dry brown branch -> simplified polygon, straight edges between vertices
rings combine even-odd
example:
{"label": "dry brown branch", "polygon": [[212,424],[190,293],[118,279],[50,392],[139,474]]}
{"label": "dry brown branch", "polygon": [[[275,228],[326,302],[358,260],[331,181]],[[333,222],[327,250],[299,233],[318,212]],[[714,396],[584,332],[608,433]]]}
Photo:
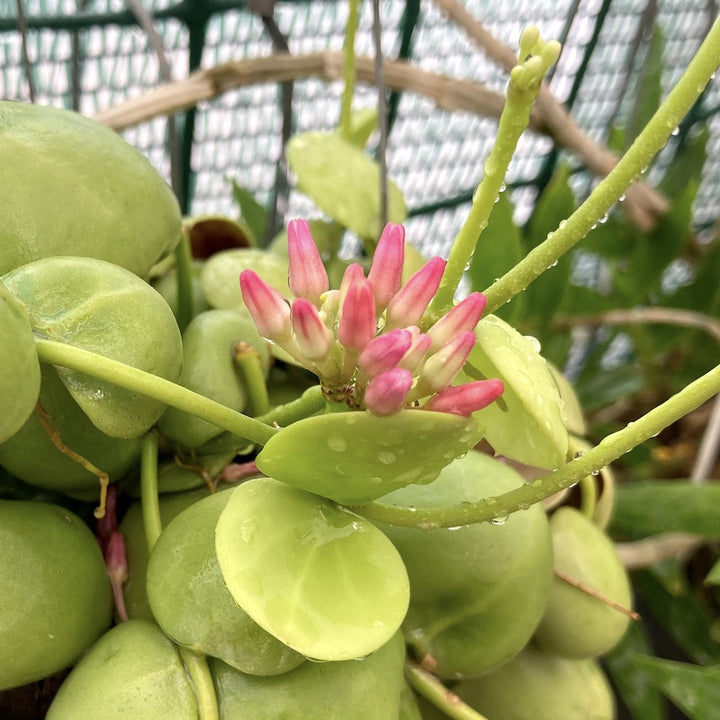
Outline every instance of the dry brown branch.
{"label": "dry brown branch", "polygon": [[698,312],[673,308],[655,307],[639,307],[625,310],[617,310],[596,314],[564,316],[559,316],[553,320],[553,325],[560,328],[588,325],[596,326],[605,325],[652,324],[665,324],[702,330],[708,334],[720,344],[720,322],[708,315]]}
{"label": "dry brown branch", "polygon": [[674,558],[684,560],[705,543],[704,539],[698,536],[682,533],[664,533],[632,542],[616,543],[615,547],[624,566],[629,570],[649,567],[665,559]]}
{"label": "dry brown branch", "polygon": [[[552,137],[556,144],[577,154],[594,173],[602,177],[608,174],[619,159],[605,147],[592,139],[576,124],[559,101],[553,95],[545,83],[541,90],[535,106],[544,130]],[[459,25],[488,57],[509,72],[517,61],[516,52],[497,39],[467,11],[459,0],[433,0],[436,4],[454,22]],[[651,229],[659,218],[669,207],[667,200],[659,193],[643,182],[637,182],[626,191],[625,207],[632,220],[643,230]]]}
{"label": "dry brown branch", "polygon": [[[131,99],[96,114],[94,118],[118,131],[162,115],[169,115],[190,108],[199,103],[209,101],[233,89],[256,84],[275,83],[319,77],[329,82],[342,80],[342,54],[333,50],[305,55],[272,55],[229,62],[193,73],[185,79],[159,86]],[[475,82],[457,79],[423,70],[405,62],[385,60],[383,65],[385,86],[389,89],[416,93],[434,100],[439,108],[450,111],[464,111],[488,117],[499,118],[504,105],[504,98],[500,93],[490,90]],[[375,80],[374,59],[362,56],[357,58],[357,81],[372,86]],[[530,126],[537,131],[542,130],[538,117],[533,115]]]}

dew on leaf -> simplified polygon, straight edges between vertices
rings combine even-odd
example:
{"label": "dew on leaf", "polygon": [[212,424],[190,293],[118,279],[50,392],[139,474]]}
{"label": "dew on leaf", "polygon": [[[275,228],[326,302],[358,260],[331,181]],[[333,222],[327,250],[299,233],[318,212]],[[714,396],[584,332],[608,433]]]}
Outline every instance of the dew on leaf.
{"label": "dew on leaf", "polygon": [[382,451],[378,453],[378,461],[385,465],[389,465],[395,463],[397,460],[397,456],[393,453],[389,451]]}
{"label": "dew on leaf", "polygon": [[344,452],[348,446],[347,442],[345,438],[338,434],[335,433],[328,436],[327,443],[328,447],[332,450],[336,452]]}
{"label": "dew on leaf", "polygon": [[495,526],[500,526],[504,525],[507,521],[509,516],[508,513],[503,513],[495,517],[490,520],[490,523]]}

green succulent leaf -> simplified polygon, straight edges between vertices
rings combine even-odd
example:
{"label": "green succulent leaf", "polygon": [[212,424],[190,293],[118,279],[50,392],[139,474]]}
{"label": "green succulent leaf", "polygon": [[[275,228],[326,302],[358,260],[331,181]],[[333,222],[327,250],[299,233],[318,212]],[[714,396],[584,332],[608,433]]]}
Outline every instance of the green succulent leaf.
{"label": "green succulent leaf", "polygon": [[2,340],[0,347],[0,396],[2,400],[2,410],[0,414],[0,443],[12,437],[23,425],[30,416],[38,399],[40,388],[40,367],[33,341],[32,328],[26,309],[7,290],[0,282],[0,336]]}
{"label": "green succulent leaf", "polygon": [[556,384],[547,364],[531,342],[498,317],[490,315],[482,320],[476,328],[477,341],[463,372],[472,379],[501,378],[505,385],[505,390],[499,401],[473,414],[485,429],[485,437],[496,453],[529,465],[550,469],[559,467],[565,462],[568,449],[568,435],[565,425],[565,409]]}
{"label": "green succulent leaf", "polygon": [[684,532],[700,535],[715,540],[720,538],[720,485],[713,483],[700,485],[687,480],[649,480],[617,485],[611,529],[615,532],[628,533],[634,537],[669,532]]}
{"label": "green succulent leaf", "polygon": [[652,684],[656,687],[692,720],[707,720],[713,716],[720,704],[720,665],[701,667],[684,663],[640,655],[634,658],[634,665],[644,672]]}
{"label": "green succulent leaf", "polygon": [[269,478],[246,481],[233,492],[216,526],[216,549],[218,562],[227,587],[237,603],[263,628],[293,649],[311,658],[321,660],[344,660],[365,656],[385,644],[399,628],[408,607],[409,583],[402,560],[391,542],[368,521],[323,499]]}
{"label": "green succulent leaf", "polygon": [[205,297],[211,306],[218,309],[233,309],[247,312],[242,298],[238,277],[243,270],[250,269],[254,271],[268,284],[286,298],[291,298],[288,282],[288,261],[276,255],[254,248],[241,248],[223,251],[215,254],[204,263],[201,273],[201,283]]}
{"label": "green succulent leaf", "polygon": [[267,475],[299,488],[348,505],[365,503],[409,484],[423,484],[433,481],[446,465],[472,448],[482,437],[482,427],[472,419],[445,413],[408,409],[384,418],[365,412],[336,413],[308,418],[293,424],[271,438],[256,459],[258,468]]}
{"label": "green succulent leaf", "polygon": [[255,241],[255,246],[263,242],[267,230],[268,216],[268,211],[266,207],[257,201],[255,197],[249,190],[242,186],[236,181],[232,179],[232,194],[240,209],[240,215],[247,225],[253,236]]}
{"label": "green succulent leaf", "polygon": [[[171,309],[157,291],[128,270],[102,260],[78,257],[50,257],[22,266],[4,276],[3,280],[9,290],[27,307],[33,330],[42,336],[103,355],[172,381],[178,380],[182,363],[182,345],[180,333]],[[58,367],[58,373],[74,399],[98,429],[111,437],[134,438],[146,432],[157,420],[165,409],[163,403],[79,372]]]}
{"label": "green succulent leaf", "polygon": [[[310,197],[323,212],[363,238],[377,239],[381,231],[379,186],[380,182],[379,166],[352,143],[333,133],[315,133],[296,135],[289,142],[286,149],[289,164],[297,179],[297,187]],[[391,180],[388,184],[388,220],[398,224],[406,219],[406,210],[402,192]]]}

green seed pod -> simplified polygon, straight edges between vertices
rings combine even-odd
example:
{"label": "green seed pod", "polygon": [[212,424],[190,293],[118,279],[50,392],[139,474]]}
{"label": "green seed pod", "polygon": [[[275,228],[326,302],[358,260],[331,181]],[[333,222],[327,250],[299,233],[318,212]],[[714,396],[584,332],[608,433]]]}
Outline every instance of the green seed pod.
{"label": "green seed pod", "polygon": [[111,617],[111,592],[100,548],[88,527],[74,514],[58,506],[36,502],[0,500],[0,606],[3,610],[0,622],[0,690],[20,686],[53,674],[71,665],[109,625]]}
{"label": "green seed pod", "polygon": [[178,203],[169,187],[144,157],[113,131],[99,123],[72,112],[51,107],[0,101],[0,165],[3,169],[0,187],[0,274],[43,257],[69,255],[103,259],[126,268],[143,277],[163,254],[172,249],[180,236],[181,218]]}
{"label": "green seed pod", "polygon": [[[606,653],[618,643],[627,629],[629,616],[555,576],[546,609],[535,636],[538,645],[546,650],[568,658],[592,658]],[[582,513],[573,508],[564,507],[557,510],[550,520],[553,542],[555,568],[626,608],[630,608],[632,600],[630,582],[626,571],[610,539]]]}
{"label": "green seed pod", "polygon": [[141,620],[131,620],[115,627],[103,636],[73,670],[60,688],[46,716],[46,720],[119,720],[157,720],[164,718],[175,720],[198,720],[197,702],[191,683],[175,646],[154,624]]}
{"label": "green seed pod", "polygon": [[615,716],[614,698],[608,682],[599,666],[593,660],[571,660],[545,653],[532,646],[527,646],[516,658],[494,671],[477,679],[464,681],[453,687],[453,691],[469,705],[493,720],[613,720]]}

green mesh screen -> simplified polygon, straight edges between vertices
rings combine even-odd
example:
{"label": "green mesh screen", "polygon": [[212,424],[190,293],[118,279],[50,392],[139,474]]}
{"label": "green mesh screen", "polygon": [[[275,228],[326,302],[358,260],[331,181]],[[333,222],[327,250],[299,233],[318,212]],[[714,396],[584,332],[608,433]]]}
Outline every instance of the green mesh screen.
{"label": "green mesh screen", "polygon": [[[662,27],[665,42],[663,88],[670,89],[715,18],[706,0],[587,0],[503,0],[468,0],[466,8],[504,42],[514,46],[523,25],[537,23],[545,37],[559,37],[565,48],[550,82],[555,93],[570,109],[573,116],[593,138],[604,142],[613,123],[622,122],[633,100],[653,21]],[[20,0],[0,0],[0,98],[27,101],[31,94],[36,102],[74,108],[90,115],[162,83],[161,66],[148,34],[139,26],[131,5],[121,0]],[[409,237],[429,252],[443,252],[460,227],[494,136],[496,122],[470,113],[441,111],[428,98],[407,92],[397,95],[387,154],[390,175],[404,191],[411,216],[408,222]],[[188,213],[235,213],[228,179],[232,177],[268,204],[273,200],[282,148],[281,92],[277,84],[260,84],[232,91],[177,117],[176,151],[181,169],[179,192]],[[181,78],[201,66],[273,53],[273,42],[260,17],[243,3],[218,0],[142,0],[161,39],[173,79]],[[383,54],[389,58],[405,57],[422,68],[480,82],[502,92],[506,81],[504,73],[428,0],[382,0]],[[276,2],[273,18],[293,54],[342,47],[348,4],[316,0],[312,2]],[[705,119],[711,131],[705,175],[694,209],[697,228],[708,228],[718,216],[720,199],[714,190],[720,181],[718,161],[720,84],[716,79],[663,153],[667,161]],[[528,131],[522,139],[508,176],[520,220],[524,217],[562,155],[553,152],[550,139]],[[339,118],[341,84],[311,79],[294,83],[292,122],[294,131],[330,129]],[[170,172],[168,121],[160,117],[123,132],[127,140],[141,149],[169,180]],[[372,5],[362,2],[357,53],[372,55]],[[306,215],[314,212],[308,200],[292,192],[286,200],[281,197],[280,214]],[[594,179],[574,160],[573,184],[579,195],[586,193]],[[355,107],[375,105],[375,90],[359,86]]]}

